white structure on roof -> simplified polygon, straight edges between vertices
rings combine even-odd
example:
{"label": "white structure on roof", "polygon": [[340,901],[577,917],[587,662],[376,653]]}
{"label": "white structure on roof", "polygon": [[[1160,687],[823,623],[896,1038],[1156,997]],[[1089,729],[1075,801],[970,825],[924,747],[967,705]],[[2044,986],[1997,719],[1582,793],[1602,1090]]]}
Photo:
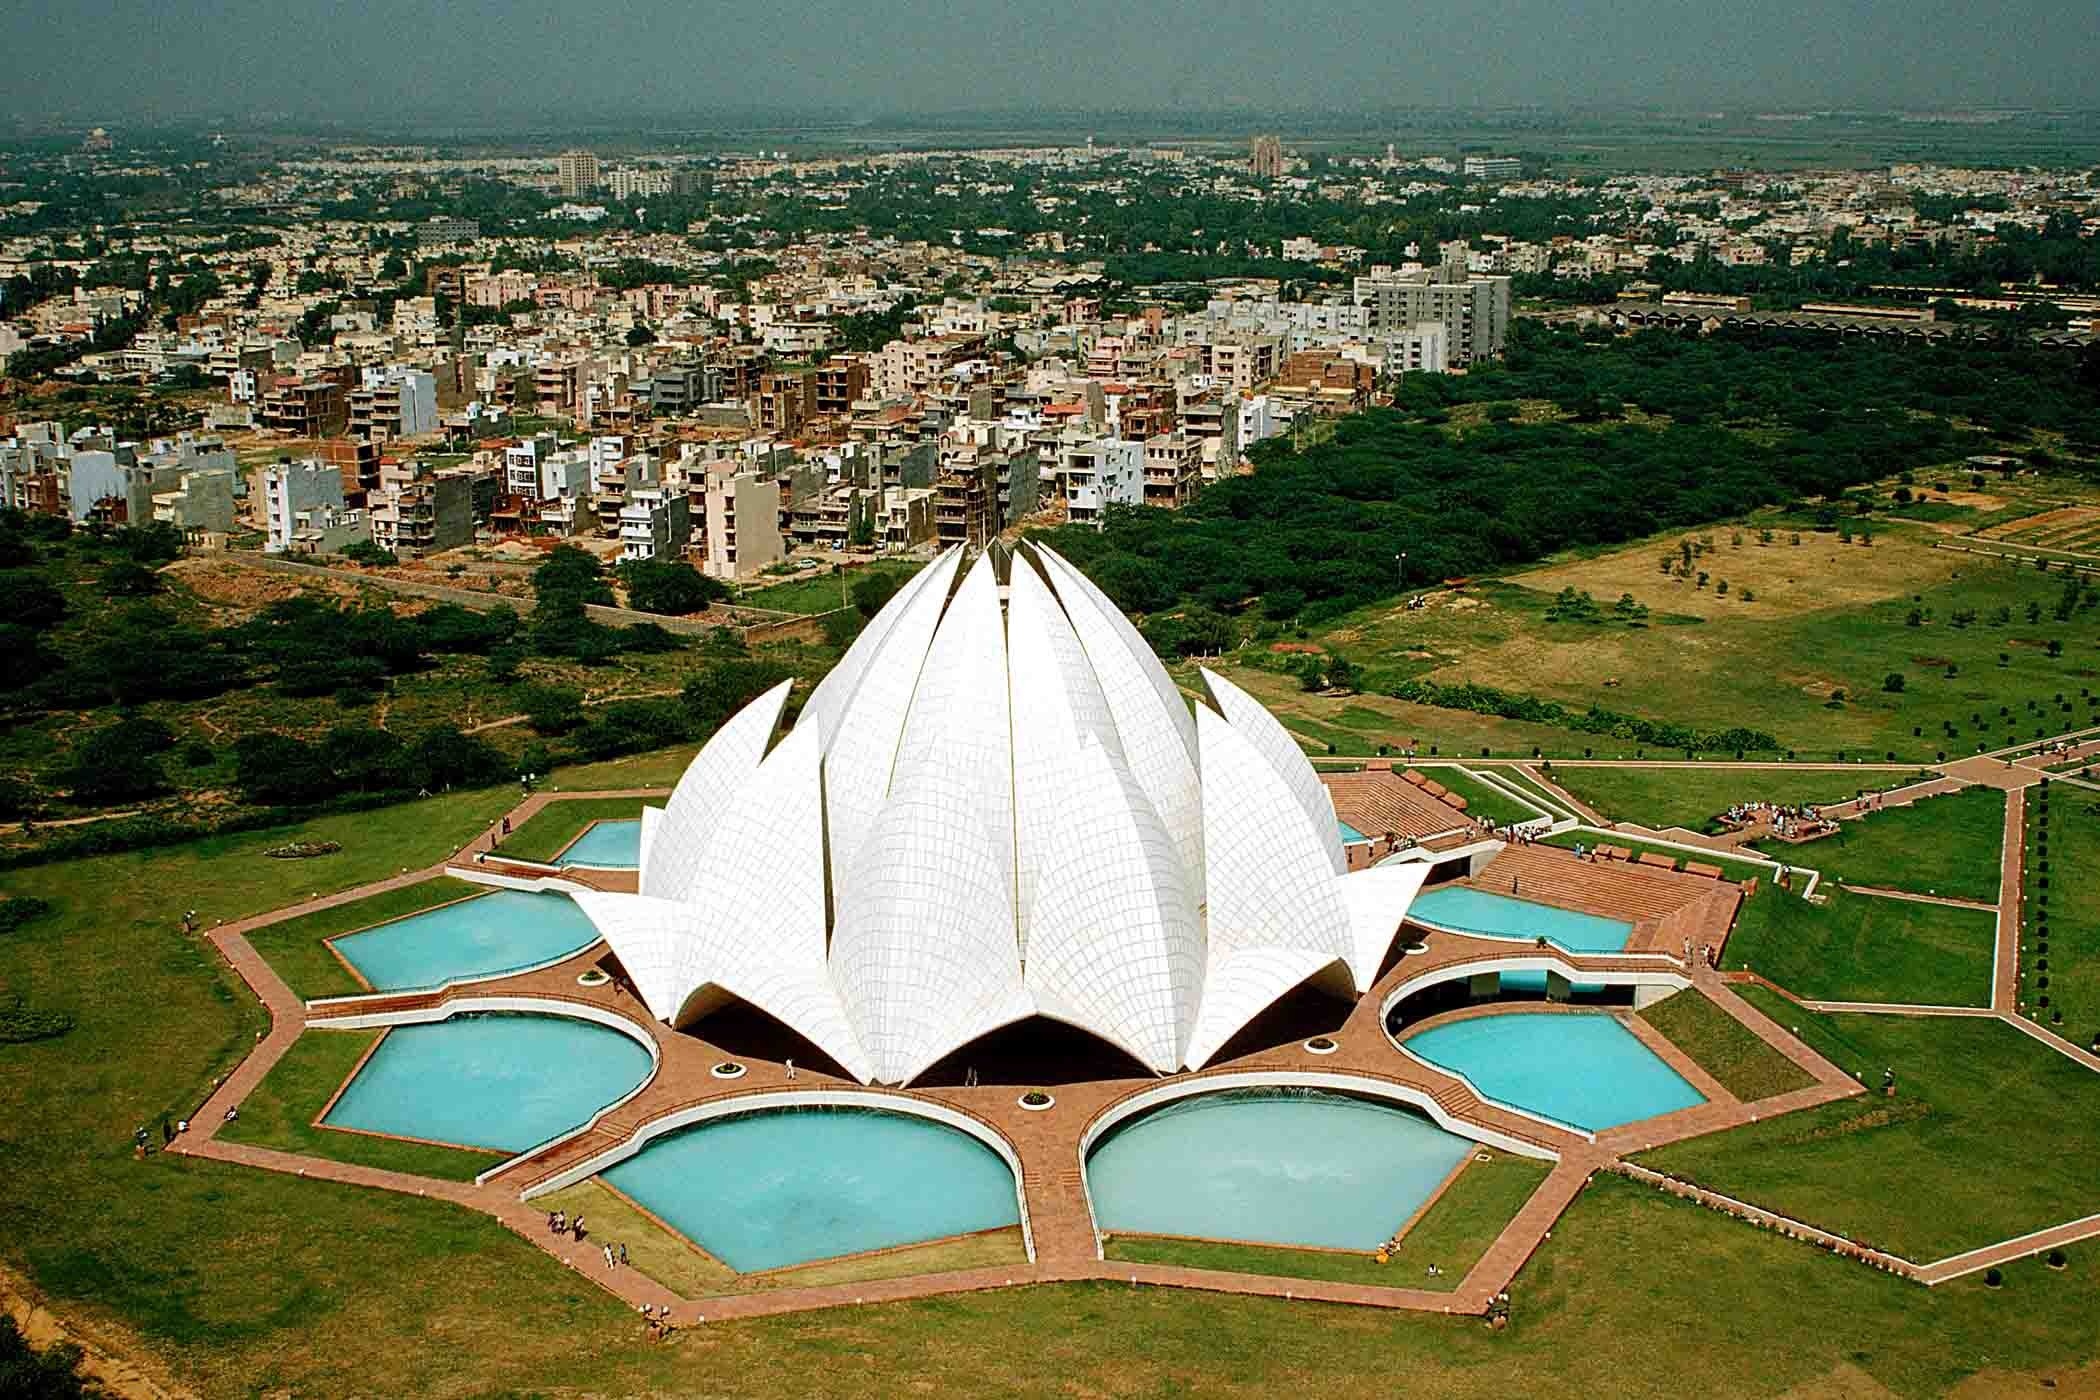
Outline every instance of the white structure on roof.
{"label": "white structure on roof", "polygon": [[656,1017],[680,1026],[739,999],[786,1023],[862,1082],[906,1083],[972,1040],[1036,1015],[1073,1025],[1116,1045],[1159,1074],[1202,1066],[1269,1005],[1308,980],[1346,997],[1367,991],[1429,867],[1418,862],[1347,873],[1332,802],[1298,746],[1257,701],[1206,671],[1211,704],[1191,707],[1115,604],[1048,548],[982,555],[965,572],[960,549],[946,552],[899,591],[807,701],[793,730],[768,750],[788,694],[786,682],[745,707],[701,751],[662,810],[644,811],[639,894],[576,893]]}

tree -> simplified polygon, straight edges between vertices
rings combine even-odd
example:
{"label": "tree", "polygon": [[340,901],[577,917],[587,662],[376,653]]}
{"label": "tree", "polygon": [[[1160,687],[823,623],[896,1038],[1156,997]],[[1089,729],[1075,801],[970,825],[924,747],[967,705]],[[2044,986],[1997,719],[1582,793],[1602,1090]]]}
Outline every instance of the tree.
{"label": "tree", "polygon": [[120,801],[151,795],[166,786],[161,755],[174,744],[174,735],[167,725],[150,718],[126,716],[114,724],[91,732],[82,742],[64,777],[77,801],[93,803]]}
{"label": "tree", "polygon": [[1905,688],[1905,676],[1901,673],[1892,672],[1887,675],[1884,682],[1884,691],[1891,693],[1901,693]]}
{"label": "tree", "polygon": [[627,592],[628,607],[636,610],[666,615],[681,616],[703,611],[714,602],[729,597],[729,589],[718,580],[703,574],[686,563],[653,559],[636,561],[621,565],[618,572]]}
{"label": "tree", "polygon": [[0,575],[0,597],[7,599],[9,621],[24,627],[41,630],[50,627],[64,617],[67,606],[64,594],[48,580],[33,572],[19,571]]}
{"label": "tree", "polygon": [[32,1347],[11,1314],[0,1311],[0,1393],[21,1400],[96,1400],[106,1394],[100,1386],[92,1385],[79,1369],[83,1354],[78,1346],[61,1341],[39,1351]]}
{"label": "tree", "polygon": [[532,728],[542,735],[562,734],[583,722],[582,691],[569,687],[534,683],[520,687],[515,698]]}
{"label": "tree", "polygon": [[561,545],[554,549],[533,573],[533,585],[537,599],[543,607],[580,607],[590,604],[610,606],[615,602],[611,589],[603,576],[599,561],[586,551],[571,545]]}
{"label": "tree", "polygon": [[131,598],[148,597],[161,591],[163,584],[161,577],[154,569],[130,559],[124,559],[112,564],[104,573],[101,581],[103,594],[113,598]]}
{"label": "tree", "polygon": [[655,334],[647,325],[637,324],[626,333],[625,342],[630,348],[638,348],[655,343],[657,338]]}
{"label": "tree", "polygon": [[342,548],[340,556],[356,564],[372,567],[390,567],[399,564],[398,556],[369,539],[354,540]]}
{"label": "tree", "polygon": [[777,662],[747,657],[727,657],[710,663],[690,677],[681,691],[681,699],[696,734],[711,733],[742,707],[793,674]]}
{"label": "tree", "polygon": [[851,584],[850,595],[853,604],[863,617],[872,619],[890,600],[901,586],[898,576],[889,572],[869,572]]}

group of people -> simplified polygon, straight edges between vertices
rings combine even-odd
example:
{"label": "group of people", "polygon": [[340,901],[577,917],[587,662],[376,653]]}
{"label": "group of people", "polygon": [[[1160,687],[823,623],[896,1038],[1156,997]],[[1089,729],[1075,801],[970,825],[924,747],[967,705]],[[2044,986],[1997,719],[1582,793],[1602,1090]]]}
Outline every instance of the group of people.
{"label": "group of people", "polygon": [[657,1306],[643,1303],[639,1309],[643,1317],[648,1338],[653,1341],[667,1339],[673,1331],[669,1305]]}
{"label": "group of people", "polygon": [[1775,836],[1783,840],[1798,840],[1820,835],[1835,828],[1835,823],[1823,817],[1815,804],[1778,804],[1767,802],[1748,802],[1731,805],[1723,816],[1724,822],[1731,827],[1742,828],[1768,825]]}
{"label": "group of people", "polygon": [[[584,1217],[580,1212],[573,1217],[568,1216],[565,1210],[557,1209],[548,1213],[547,1222],[549,1232],[556,1235],[569,1234],[575,1242],[581,1242],[586,1236]],[[602,1252],[607,1268],[614,1268],[628,1263],[628,1251],[624,1243],[605,1242],[602,1246]]]}

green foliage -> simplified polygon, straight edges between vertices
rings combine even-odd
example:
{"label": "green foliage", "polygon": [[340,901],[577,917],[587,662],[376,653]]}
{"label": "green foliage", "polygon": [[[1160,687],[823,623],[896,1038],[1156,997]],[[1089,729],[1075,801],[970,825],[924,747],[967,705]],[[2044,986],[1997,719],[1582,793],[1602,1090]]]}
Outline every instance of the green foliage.
{"label": "green foliage", "polygon": [[369,539],[351,541],[340,552],[343,558],[357,564],[373,567],[390,567],[399,564],[398,556]]}
{"label": "green foliage", "polygon": [[714,661],[697,671],[686,683],[680,694],[694,734],[711,733],[743,706],[792,675],[786,667],[772,661],[746,657],[727,657]]}
{"label": "green foliage", "polygon": [[1192,606],[1173,613],[1158,614],[1148,619],[1142,629],[1146,641],[1159,656],[1174,659],[1196,656],[1217,656],[1237,643],[1237,629],[1231,619],[1213,608]]}
{"label": "green foliage", "polygon": [[49,901],[35,896],[0,896],[0,933],[11,932],[50,913],[53,907]]}
{"label": "green foliage", "polygon": [[535,731],[544,735],[564,734],[583,722],[582,691],[571,687],[535,683],[520,687],[513,698]]}
{"label": "green foliage", "polygon": [[24,627],[41,630],[53,626],[65,616],[67,607],[64,595],[57,587],[38,574],[26,570],[0,574],[0,597],[7,599],[9,620]]}
{"label": "green foliage", "polygon": [[112,598],[145,598],[162,591],[163,583],[159,574],[153,568],[133,560],[127,559],[116,562],[104,571],[101,582],[103,594]]}
{"label": "green foliage", "polygon": [[850,596],[854,606],[864,618],[872,619],[897,592],[903,580],[899,575],[889,572],[874,572],[857,579],[850,588]]}
{"label": "green foliage", "polygon": [[635,610],[667,615],[682,616],[703,611],[715,601],[729,597],[729,589],[718,580],[703,574],[684,562],[651,559],[623,563],[618,571],[627,592],[628,606]]}
{"label": "green foliage", "polygon": [[305,806],[348,796],[406,795],[420,790],[435,792],[450,787],[486,786],[507,779],[510,767],[499,751],[478,738],[440,727],[410,743],[386,730],[353,724],[334,727],[316,742],[270,732],[245,735],[235,744],[236,782],[245,800],[267,806]]}
{"label": "green foliage", "polygon": [[1473,683],[1442,684],[1425,680],[1406,680],[1392,687],[1391,696],[1408,702],[1566,728],[1579,733],[1610,736],[1660,748],[1715,752],[1777,751],[1781,745],[1771,734],[1739,726],[1705,732],[1689,726],[1623,714],[1594,705],[1580,712],[1555,702]]}
{"label": "green foliage", "polygon": [[109,802],[129,800],[157,793],[166,785],[161,755],[174,744],[174,735],[167,725],[155,719],[128,716],[92,732],[81,742],[74,761],[63,777],[78,802]]}
{"label": "green foliage", "polygon": [[[67,1013],[38,1010],[25,1004],[18,994],[0,1002],[0,1044],[22,1043],[55,1038],[66,1034],[74,1025],[73,1017]],[[7,1371],[4,1356],[0,1356],[0,1394],[11,1395],[19,1393],[5,1389]],[[0,1321],[10,1320],[5,1313],[0,1313]]]}
{"label": "green foliage", "polygon": [[544,562],[535,569],[532,581],[536,596],[542,607],[578,607],[588,604],[611,606],[616,601],[596,558],[581,548],[562,544],[549,553]]}

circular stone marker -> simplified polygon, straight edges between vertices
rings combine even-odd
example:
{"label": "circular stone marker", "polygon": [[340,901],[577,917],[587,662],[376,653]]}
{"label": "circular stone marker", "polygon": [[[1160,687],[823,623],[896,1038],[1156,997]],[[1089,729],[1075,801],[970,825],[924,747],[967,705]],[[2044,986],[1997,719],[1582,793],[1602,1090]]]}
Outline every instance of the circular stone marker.
{"label": "circular stone marker", "polygon": [[1329,1037],[1319,1036],[1306,1040],[1303,1044],[1303,1048],[1309,1053],[1322,1056],[1335,1054],[1338,1049],[1337,1043]]}
{"label": "circular stone marker", "polygon": [[609,974],[598,968],[590,968],[579,974],[576,980],[578,985],[590,988],[600,987],[608,984],[611,980]]}
{"label": "circular stone marker", "polygon": [[1036,1112],[1046,1111],[1055,1105],[1055,1098],[1046,1092],[1038,1091],[1031,1091],[1020,1096],[1017,1100],[1017,1105],[1025,1111]]}
{"label": "circular stone marker", "polygon": [[725,1061],[717,1063],[711,1067],[710,1073],[716,1078],[726,1080],[731,1080],[743,1077],[747,1073],[745,1065],[734,1062]]}

